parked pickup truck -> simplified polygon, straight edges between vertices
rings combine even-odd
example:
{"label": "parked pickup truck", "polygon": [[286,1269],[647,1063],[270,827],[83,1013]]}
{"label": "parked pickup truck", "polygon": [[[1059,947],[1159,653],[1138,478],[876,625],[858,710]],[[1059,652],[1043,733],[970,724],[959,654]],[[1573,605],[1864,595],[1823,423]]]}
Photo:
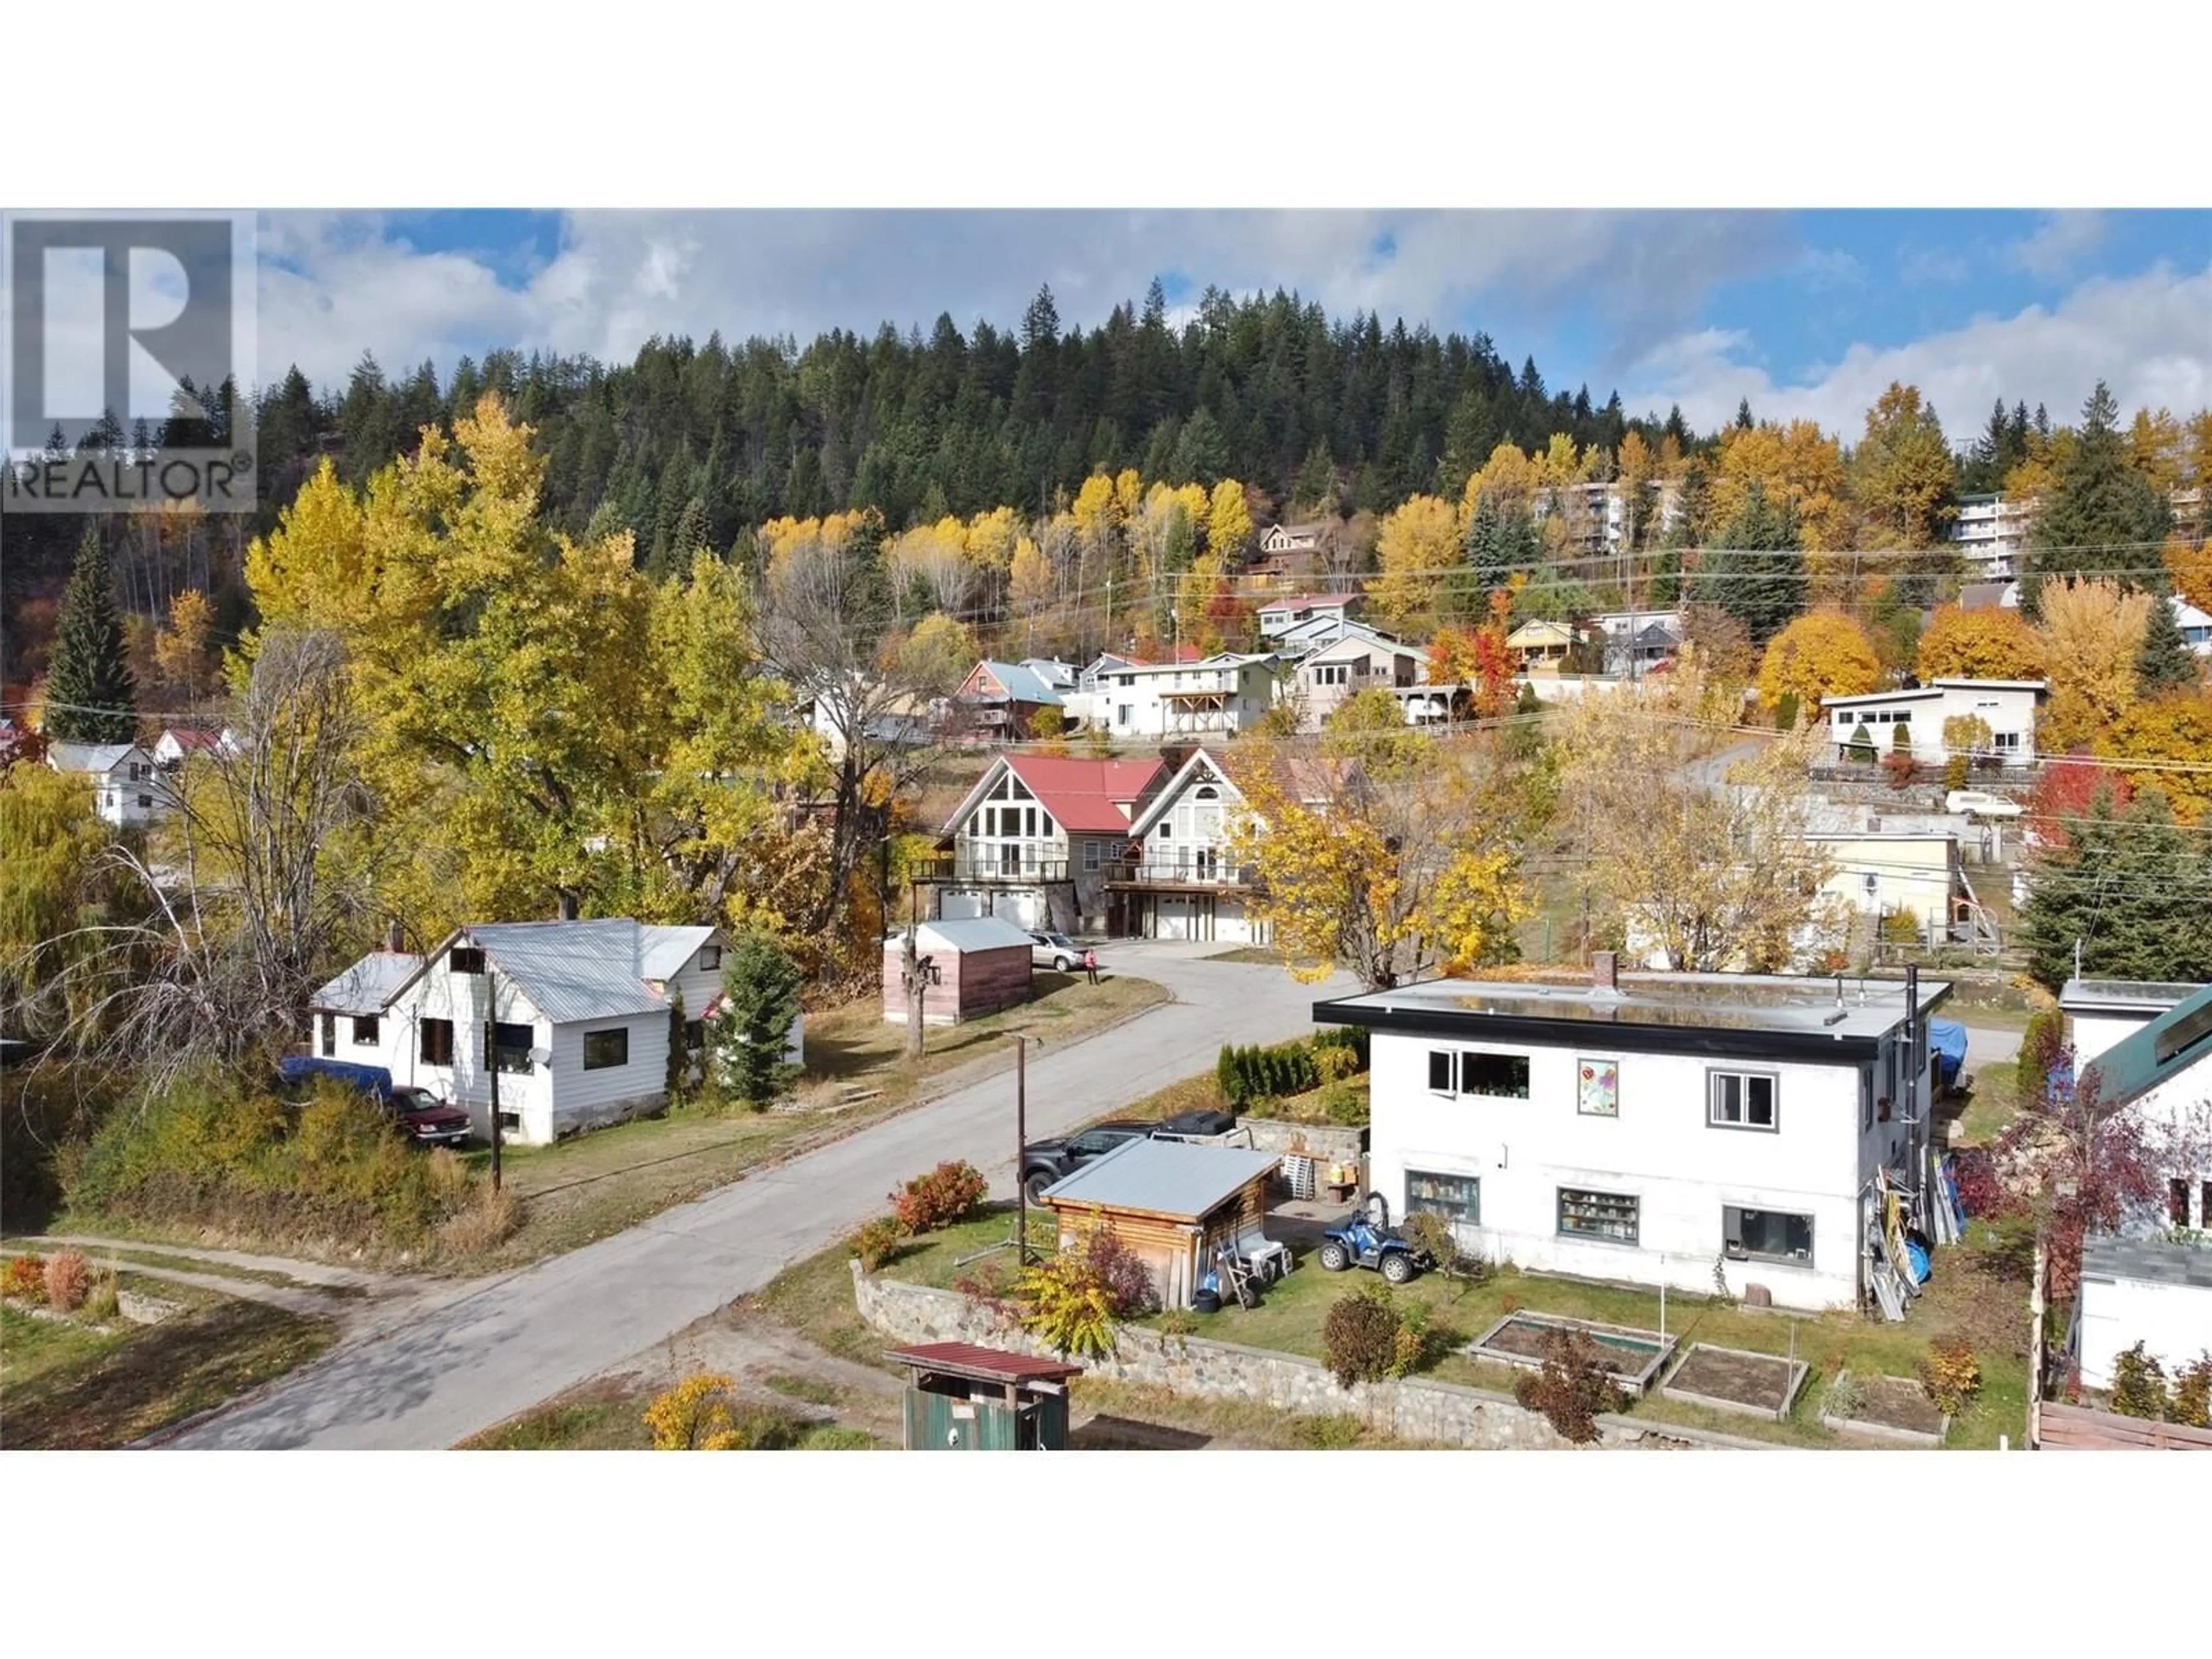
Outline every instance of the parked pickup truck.
{"label": "parked pickup truck", "polygon": [[1208,1109],[1194,1109],[1158,1121],[1113,1120],[1092,1125],[1069,1137],[1048,1139],[1030,1143],[1024,1151],[1021,1181],[1030,1201],[1039,1202],[1045,1190],[1077,1169],[1129,1140],[1146,1138],[1202,1139],[1225,1133],[1236,1127],[1232,1114]]}
{"label": "parked pickup truck", "polygon": [[279,1084],[290,1089],[309,1085],[317,1078],[328,1078],[368,1093],[387,1109],[416,1144],[458,1146],[471,1138],[471,1126],[468,1114],[427,1091],[410,1085],[395,1085],[387,1068],[314,1056],[292,1055],[279,1060]]}

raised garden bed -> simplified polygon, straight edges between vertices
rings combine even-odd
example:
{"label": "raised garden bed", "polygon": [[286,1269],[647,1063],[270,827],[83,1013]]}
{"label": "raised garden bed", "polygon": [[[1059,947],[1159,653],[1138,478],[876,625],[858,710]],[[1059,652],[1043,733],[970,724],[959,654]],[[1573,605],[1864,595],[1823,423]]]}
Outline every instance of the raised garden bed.
{"label": "raised garden bed", "polygon": [[1661,1395],[1723,1411],[1778,1419],[1784,1419],[1809,1372],[1808,1364],[1784,1357],[1694,1343],[1660,1389]]}
{"label": "raised garden bed", "polygon": [[1674,1350],[1677,1339],[1647,1330],[1517,1310],[1496,1322],[1463,1351],[1468,1357],[1533,1370],[1542,1369],[1544,1339],[1555,1330],[1582,1334],[1593,1345],[1601,1365],[1622,1389],[1636,1395],[1644,1394]]}
{"label": "raised garden bed", "polygon": [[[1929,1401],[1918,1382],[1887,1376],[1853,1379],[1848,1370],[1840,1373],[1821,1409],[1820,1422],[1832,1431],[1921,1446],[1941,1446],[1951,1419]],[[1838,1408],[1838,1394],[1857,1394],[1856,1402]]]}

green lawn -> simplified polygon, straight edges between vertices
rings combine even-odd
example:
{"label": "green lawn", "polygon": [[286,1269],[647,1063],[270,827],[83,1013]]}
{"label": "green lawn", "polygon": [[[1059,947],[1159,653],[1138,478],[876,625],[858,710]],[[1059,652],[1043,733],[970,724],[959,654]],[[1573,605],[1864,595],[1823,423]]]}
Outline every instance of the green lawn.
{"label": "green lawn", "polygon": [[1988,1145],[2008,1126],[2021,1109],[2016,1069],[2010,1062],[1989,1064],[1972,1074],[1972,1085],[1966,1109],[1954,1131],[1954,1144]]}
{"label": "green lawn", "polygon": [[[458,1443],[459,1450],[652,1450],[652,1437],[642,1416],[652,1395],[644,1389],[610,1389],[602,1385],[587,1385]],[[745,1407],[737,1413],[738,1421],[766,1449],[875,1449],[875,1441],[864,1431],[834,1425],[815,1424],[789,1413]]]}
{"label": "green lawn", "polygon": [[103,1449],[123,1446],[276,1377],[321,1354],[336,1338],[336,1328],[327,1321],[304,1318],[267,1305],[211,1296],[164,1281],[134,1280],[125,1273],[122,1286],[187,1304],[187,1310],[152,1327],[122,1325],[106,1331],[35,1316],[11,1306],[0,1307],[0,1445],[10,1449]]}

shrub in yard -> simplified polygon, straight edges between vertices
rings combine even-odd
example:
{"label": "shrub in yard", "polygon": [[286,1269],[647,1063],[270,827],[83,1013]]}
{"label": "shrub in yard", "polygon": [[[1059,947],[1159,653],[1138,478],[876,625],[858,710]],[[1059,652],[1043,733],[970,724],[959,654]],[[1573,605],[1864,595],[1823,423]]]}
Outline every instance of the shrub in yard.
{"label": "shrub in yard", "polygon": [[908,1233],[918,1236],[965,1220],[986,1196],[988,1183],[977,1170],[964,1161],[945,1161],[933,1170],[907,1182],[903,1188],[889,1195],[896,1220]]}
{"label": "shrub in yard", "polygon": [[1863,719],[1856,726],[1847,745],[1848,757],[1852,762],[1862,764],[1872,764],[1877,757],[1871,729]]}
{"label": "shrub in yard", "polygon": [[1316,1449],[1346,1449],[1358,1445],[1364,1428],[1358,1417],[1346,1413],[1319,1415],[1299,1415],[1294,1418],[1291,1426],[1292,1440],[1301,1447]]}
{"label": "shrub in yard", "polygon": [[522,1224],[522,1203],[511,1189],[493,1190],[488,1182],[477,1185],[469,1200],[438,1226],[437,1239],[442,1250],[465,1258],[489,1252],[514,1234]]}
{"label": "shrub in yard", "polygon": [[1114,1295],[1085,1247],[1079,1245],[1027,1265],[1017,1274],[1011,1294],[1018,1325],[1064,1357],[1103,1357],[1114,1352],[1117,1332]]}
{"label": "shrub in yard", "polygon": [[2212,1351],[2205,1351],[2194,1361],[2180,1370],[2174,1382],[2169,1416],[2174,1423],[2212,1430]]}
{"label": "shrub in yard", "polygon": [[1449,1271],[1456,1266],[1460,1252],[1458,1238],[1452,1224],[1443,1217],[1430,1212],[1417,1212],[1407,1217],[1400,1231],[1416,1248],[1427,1253],[1441,1270]]}
{"label": "shrub in yard", "polygon": [[1316,1102],[1321,1116],[1329,1123],[1343,1127],[1356,1127],[1368,1123],[1370,1110],[1366,1091],[1364,1086],[1350,1081],[1338,1081],[1325,1085],[1316,1092]]}
{"label": "shrub in yard", "polygon": [[830,1425],[811,1428],[798,1442],[795,1449],[804,1450],[830,1450],[874,1449],[874,1437],[864,1431]]}
{"label": "shrub in yard", "polygon": [[1235,1103],[1243,1097],[1237,1061],[1236,1050],[1232,1045],[1223,1044],[1218,1052],[1215,1075],[1217,1090],[1224,1101]]}
{"label": "shrub in yard", "polygon": [[47,1260],[45,1267],[45,1290],[46,1304],[62,1312],[74,1312],[84,1304],[91,1287],[91,1275],[88,1263],[80,1250],[68,1247]]}
{"label": "shrub in yard", "polygon": [[8,1262],[3,1276],[0,1276],[0,1294],[33,1303],[42,1303],[45,1299],[45,1261],[33,1254],[14,1257]]}
{"label": "shrub in yard", "polygon": [[1340,1385],[1349,1388],[1356,1382],[1376,1381],[1391,1375],[1399,1358],[1398,1334],[1403,1324],[1387,1285],[1368,1282],[1337,1299],[1323,1321],[1322,1340],[1324,1363]]}
{"label": "shrub in yard", "polygon": [[1195,1333],[1199,1328],[1199,1321],[1195,1313],[1188,1309],[1176,1309],[1163,1313],[1157,1328],[1164,1336],[1187,1336]]}
{"label": "shrub in yard", "polygon": [[1839,1370],[1823,1400],[1822,1415],[1840,1420],[1855,1419],[1864,1404],[1864,1391],[1858,1379],[1844,1371]]}
{"label": "shrub in yard", "polygon": [[1118,1319],[1130,1319],[1159,1310],[1160,1300],[1151,1271],[1138,1253],[1123,1243],[1109,1227],[1102,1227],[1077,1245],[1107,1291],[1113,1315]]}
{"label": "shrub in yard", "polygon": [[1796,691],[1785,691],[1778,701],[1775,708],[1775,726],[1777,730],[1787,732],[1796,731],[1800,714],[1800,700]]}
{"label": "shrub in yard", "polygon": [[2015,1064],[2019,1092],[2024,1103],[2039,1100],[2045,1092],[2051,1071],[2062,1060],[2065,1048],[2063,1015],[2056,1006],[2038,1008],[2029,1016]]}
{"label": "shrub in yard", "polygon": [[1918,1377],[1929,1401],[1946,1415],[1956,1416],[1978,1391],[1982,1378],[1978,1361],[1968,1344],[1960,1339],[1948,1337],[1935,1340],[1928,1354],[1918,1362]]}
{"label": "shrub in yard", "polygon": [[1964,790],[1969,781],[1971,764],[1970,757],[1963,754],[1953,754],[1946,760],[1944,772],[1944,786],[1947,791]]}
{"label": "shrub in yard", "polygon": [[84,1306],[85,1316],[94,1322],[105,1322],[113,1319],[119,1314],[119,1274],[112,1266],[94,1275]]}
{"label": "shrub in yard", "polygon": [[906,1234],[896,1216],[881,1216],[865,1223],[852,1237],[849,1248],[866,1272],[873,1273],[889,1261]]}
{"label": "shrub in yard", "polygon": [[[1911,752],[1907,750],[1894,751],[1882,759],[1881,767],[1885,777],[1893,789],[1902,791],[1912,786],[1918,780],[1918,768]],[[1901,736],[1905,728],[1899,727]]]}
{"label": "shrub in yard", "polygon": [[1359,1057],[1352,1049],[1336,1044],[1323,1045],[1316,1044],[1313,1050],[1313,1058],[1319,1083],[1323,1085],[1340,1082],[1358,1075],[1363,1067]]}
{"label": "shrub in yard", "polygon": [[2157,1420],[2166,1417],[2169,1402],[2163,1369],[2158,1358],[2147,1353],[2144,1342],[2140,1340],[2115,1358],[2110,1407],[2115,1413],[2136,1418]]}
{"label": "shrub in yard", "polygon": [[748,1443],[737,1428],[731,1391],[732,1380],[726,1374],[702,1371],[688,1376],[650,1401],[642,1416],[656,1450],[721,1450],[743,1449]]}
{"label": "shrub in yard", "polygon": [[1595,1346],[1580,1333],[1554,1329],[1543,1339],[1541,1371],[1516,1377],[1514,1390],[1516,1400],[1524,1407],[1540,1412],[1559,1434],[1572,1443],[1585,1444],[1598,1439],[1597,1414],[1620,1411],[1626,1404],[1620,1391],[1601,1365]]}

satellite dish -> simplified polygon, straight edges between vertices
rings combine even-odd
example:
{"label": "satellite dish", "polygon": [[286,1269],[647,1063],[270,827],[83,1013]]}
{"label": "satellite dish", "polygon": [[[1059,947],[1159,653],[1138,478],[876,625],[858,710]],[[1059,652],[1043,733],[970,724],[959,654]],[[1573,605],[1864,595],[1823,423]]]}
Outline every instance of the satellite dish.
{"label": "satellite dish", "polygon": [[534,1065],[550,1066],[552,1056],[551,1050],[544,1047],[533,1047],[530,1052],[530,1058]]}

